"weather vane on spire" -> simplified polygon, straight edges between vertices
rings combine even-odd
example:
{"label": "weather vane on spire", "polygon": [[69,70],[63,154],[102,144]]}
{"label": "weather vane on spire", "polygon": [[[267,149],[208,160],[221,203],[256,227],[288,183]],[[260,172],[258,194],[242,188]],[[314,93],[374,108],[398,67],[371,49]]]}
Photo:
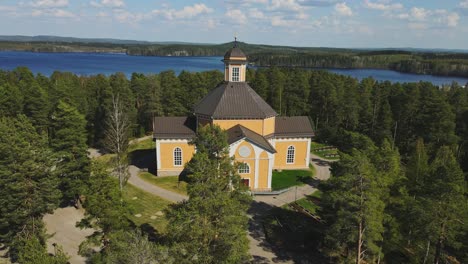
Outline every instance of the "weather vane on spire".
{"label": "weather vane on spire", "polygon": [[237,45],[237,31],[234,36],[235,41],[234,42],[234,47],[238,46]]}

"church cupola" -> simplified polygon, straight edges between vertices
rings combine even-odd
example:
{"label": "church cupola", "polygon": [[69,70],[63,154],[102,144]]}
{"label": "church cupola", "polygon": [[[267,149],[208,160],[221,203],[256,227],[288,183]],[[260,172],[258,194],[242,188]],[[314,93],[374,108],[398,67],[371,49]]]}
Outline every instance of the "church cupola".
{"label": "church cupola", "polygon": [[237,45],[237,38],[235,38],[234,45],[230,50],[228,50],[224,56],[223,62],[225,63],[225,81],[232,82],[245,82],[246,72],[247,57],[246,56]]}

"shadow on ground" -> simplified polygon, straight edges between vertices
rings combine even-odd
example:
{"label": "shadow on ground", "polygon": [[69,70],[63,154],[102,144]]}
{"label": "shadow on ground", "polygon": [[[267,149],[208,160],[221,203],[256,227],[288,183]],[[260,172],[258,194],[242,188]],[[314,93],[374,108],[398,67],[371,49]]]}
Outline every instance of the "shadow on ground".
{"label": "shadow on ground", "polygon": [[[249,209],[249,213],[252,217],[249,223],[249,231],[251,235],[255,240],[260,241],[260,246],[263,250],[271,252],[275,254],[278,258],[273,259],[273,262],[282,262],[289,261],[302,264],[313,263],[327,263],[318,250],[320,241],[322,240],[322,225],[308,216],[286,208],[272,206],[262,202],[254,201]],[[270,263],[267,259],[257,255],[253,252],[253,259],[252,263]]]}
{"label": "shadow on ground", "polygon": [[156,172],[156,153],[155,149],[138,149],[140,150],[135,150],[130,153],[129,152],[129,157],[130,165],[134,165],[140,169],[146,169],[151,173],[155,174]]}

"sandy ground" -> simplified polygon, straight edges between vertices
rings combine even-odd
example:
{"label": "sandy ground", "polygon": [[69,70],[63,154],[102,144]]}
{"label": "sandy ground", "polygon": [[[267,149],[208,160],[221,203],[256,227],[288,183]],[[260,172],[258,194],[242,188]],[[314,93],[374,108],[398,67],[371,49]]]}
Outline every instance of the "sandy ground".
{"label": "sandy ground", "polygon": [[73,207],[67,207],[65,208],[60,208],[55,210],[53,214],[47,214],[43,218],[48,235],[54,235],[47,240],[47,248],[49,253],[54,253],[54,249],[53,244],[56,243],[62,247],[66,254],[70,255],[70,264],[84,264],[86,260],[84,257],[78,255],[79,246],[87,237],[93,233],[94,229],[81,229],[76,227],[76,223],[84,217],[84,210],[79,210]]}

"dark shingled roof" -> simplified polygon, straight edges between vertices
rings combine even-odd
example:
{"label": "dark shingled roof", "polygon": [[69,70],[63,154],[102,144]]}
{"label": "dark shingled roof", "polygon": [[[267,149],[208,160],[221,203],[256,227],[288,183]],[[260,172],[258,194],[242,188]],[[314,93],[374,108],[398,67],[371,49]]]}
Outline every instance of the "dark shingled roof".
{"label": "dark shingled roof", "polygon": [[195,106],[194,111],[197,114],[208,116],[215,118],[229,118],[233,119],[238,118],[266,118],[275,116],[278,114],[245,82],[224,82],[207,95]]}
{"label": "dark shingled roof", "polygon": [[239,140],[244,139],[248,139],[248,140],[271,153],[276,153],[276,151],[271,145],[264,137],[249,129],[241,125],[237,125],[227,130],[228,138],[228,143],[231,144]]}
{"label": "dark shingled roof", "polygon": [[153,125],[153,137],[156,139],[190,139],[194,137],[196,133],[196,117],[155,117]]}
{"label": "dark shingled roof", "polygon": [[236,46],[234,46],[234,47],[227,51],[224,56],[224,59],[229,59],[231,57],[246,57],[246,56],[242,51],[241,49]]}
{"label": "dark shingled roof", "polygon": [[314,136],[314,132],[309,119],[307,116],[294,116],[292,117],[276,117],[275,124],[275,137],[310,137]]}

